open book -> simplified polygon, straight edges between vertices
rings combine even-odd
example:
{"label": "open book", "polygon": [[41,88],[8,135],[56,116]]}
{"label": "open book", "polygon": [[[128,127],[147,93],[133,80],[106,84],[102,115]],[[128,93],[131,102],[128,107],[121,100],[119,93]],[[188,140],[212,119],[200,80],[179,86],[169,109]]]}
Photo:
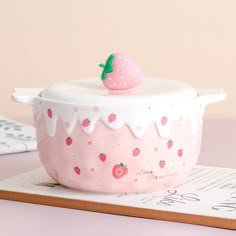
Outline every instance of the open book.
{"label": "open book", "polygon": [[25,124],[22,123],[8,118],[3,116],[0,116],[0,155],[8,154],[11,153],[24,152],[33,151],[37,149],[36,140],[35,128],[33,126]]}
{"label": "open book", "polygon": [[105,194],[81,192],[64,187],[52,180],[42,168],[36,169],[11,178],[0,181],[0,198],[4,199],[27,202],[78,209],[115,214],[148,218],[188,223],[211,226],[232,229],[236,229],[236,169],[223,168],[206,166],[196,166],[185,183],[175,188],[163,191],[141,194]]}

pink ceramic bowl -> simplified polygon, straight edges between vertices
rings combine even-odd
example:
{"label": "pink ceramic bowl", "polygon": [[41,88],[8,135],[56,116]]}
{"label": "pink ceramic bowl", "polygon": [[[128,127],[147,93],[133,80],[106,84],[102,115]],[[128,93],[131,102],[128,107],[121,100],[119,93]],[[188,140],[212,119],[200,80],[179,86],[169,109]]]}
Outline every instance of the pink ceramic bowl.
{"label": "pink ceramic bowl", "polygon": [[207,104],[217,102],[225,98],[225,93],[221,90],[196,90],[182,82],[153,78],[146,78],[143,84],[129,91],[109,91],[103,87],[99,79],[82,79],[55,84],[46,89],[15,89],[12,98],[16,101],[32,104],[37,134],[38,151],[42,163],[49,175],[61,184],[77,190],[112,193],[134,193],[156,191],[176,186],[183,183],[197,162],[200,150],[204,109]]}

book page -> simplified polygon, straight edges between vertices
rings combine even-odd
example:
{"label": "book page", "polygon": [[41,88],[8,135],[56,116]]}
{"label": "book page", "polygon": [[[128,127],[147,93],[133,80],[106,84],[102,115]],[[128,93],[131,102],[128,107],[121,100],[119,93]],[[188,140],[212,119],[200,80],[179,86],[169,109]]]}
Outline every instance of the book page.
{"label": "book page", "polygon": [[0,115],[0,155],[3,155],[13,153],[24,152],[33,151],[37,149],[36,138],[35,129],[33,126],[25,124],[22,123],[8,118]]}

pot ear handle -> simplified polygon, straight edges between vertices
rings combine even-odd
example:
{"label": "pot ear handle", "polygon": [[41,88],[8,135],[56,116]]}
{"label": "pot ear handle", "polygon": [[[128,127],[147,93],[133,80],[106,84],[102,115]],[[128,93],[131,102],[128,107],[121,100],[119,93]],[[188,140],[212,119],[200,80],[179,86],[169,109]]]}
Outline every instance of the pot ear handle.
{"label": "pot ear handle", "polygon": [[32,104],[34,100],[39,94],[43,89],[41,88],[15,88],[12,93],[12,100],[19,102],[20,102],[32,105]]}
{"label": "pot ear handle", "polygon": [[226,98],[226,94],[224,90],[220,89],[198,89],[197,92],[198,92],[198,96],[202,105],[204,105],[204,106],[209,104],[218,102],[224,100]]}

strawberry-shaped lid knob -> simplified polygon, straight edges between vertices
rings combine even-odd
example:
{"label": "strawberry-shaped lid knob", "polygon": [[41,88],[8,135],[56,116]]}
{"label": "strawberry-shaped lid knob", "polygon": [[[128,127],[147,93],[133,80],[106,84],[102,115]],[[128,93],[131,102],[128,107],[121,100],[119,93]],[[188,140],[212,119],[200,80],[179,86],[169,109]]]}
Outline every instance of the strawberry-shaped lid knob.
{"label": "strawberry-shaped lid knob", "polygon": [[125,90],[133,88],[137,86],[141,83],[143,82],[144,75],[139,67],[131,58],[126,55],[122,53],[114,53],[109,56],[107,60],[105,65],[103,64],[98,65],[103,68],[103,72],[102,73],[101,78],[105,87],[111,90]]}

